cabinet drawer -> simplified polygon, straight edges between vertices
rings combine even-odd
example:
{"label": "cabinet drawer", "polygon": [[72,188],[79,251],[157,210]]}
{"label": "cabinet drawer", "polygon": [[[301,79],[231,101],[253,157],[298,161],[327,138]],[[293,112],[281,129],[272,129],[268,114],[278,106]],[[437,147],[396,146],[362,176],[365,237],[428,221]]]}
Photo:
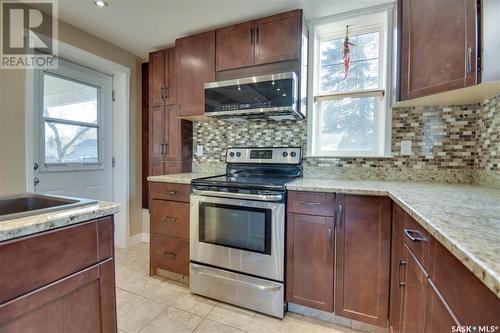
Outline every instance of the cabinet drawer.
{"label": "cabinet drawer", "polygon": [[151,200],[150,212],[151,214],[151,233],[161,234],[185,239],[189,239],[189,203],[185,203],[155,199]]}
{"label": "cabinet drawer", "polygon": [[430,236],[426,230],[408,214],[406,214],[405,219],[403,232],[403,236],[404,242],[422,265],[427,271],[429,268],[429,261],[428,263],[429,252]]}
{"label": "cabinet drawer", "polygon": [[[98,225],[95,220],[90,222],[46,232],[36,235],[10,241],[0,245],[0,256],[1,260],[0,271],[0,276],[5,277],[0,285],[0,303],[1,303],[36,289],[79,271],[98,262]],[[102,238],[109,238],[107,234],[111,228],[100,228],[106,226],[106,219],[102,219],[99,225],[99,233]]]}
{"label": "cabinet drawer", "polygon": [[288,212],[295,213],[313,215],[327,216],[332,217],[334,216],[335,202],[335,194],[331,193],[302,192],[296,191],[292,191],[288,193]]}
{"label": "cabinet drawer", "polygon": [[151,182],[149,187],[151,199],[160,199],[176,201],[183,202],[189,202],[190,185],[186,184],[166,183],[156,182]]}
{"label": "cabinet drawer", "polygon": [[178,273],[186,276],[189,275],[189,241],[183,239],[152,233],[150,242],[151,256],[151,261],[155,263],[156,267],[172,272]]}

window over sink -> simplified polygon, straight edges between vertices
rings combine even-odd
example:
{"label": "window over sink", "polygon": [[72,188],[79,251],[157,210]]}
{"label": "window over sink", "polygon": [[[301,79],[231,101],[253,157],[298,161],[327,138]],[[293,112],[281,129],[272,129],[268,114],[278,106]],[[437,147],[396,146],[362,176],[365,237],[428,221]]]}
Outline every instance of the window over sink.
{"label": "window over sink", "polygon": [[312,112],[309,117],[308,130],[308,155],[315,157],[384,157],[390,155],[391,117],[389,105],[390,97],[392,26],[393,5],[389,4],[319,19],[311,22],[310,36],[312,53],[309,76],[312,80],[309,89],[310,103],[309,108]]}

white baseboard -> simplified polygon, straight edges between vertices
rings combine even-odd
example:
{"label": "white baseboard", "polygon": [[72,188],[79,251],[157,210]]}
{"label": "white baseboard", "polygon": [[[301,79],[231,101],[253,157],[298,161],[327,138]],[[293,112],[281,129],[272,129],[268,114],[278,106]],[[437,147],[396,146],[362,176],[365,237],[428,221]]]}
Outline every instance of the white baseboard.
{"label": "white baseboard", "polygon": [[151,242],[150,241],[150,234],[148,233],[142,233],[141,236],[142,242],[147,243]]}

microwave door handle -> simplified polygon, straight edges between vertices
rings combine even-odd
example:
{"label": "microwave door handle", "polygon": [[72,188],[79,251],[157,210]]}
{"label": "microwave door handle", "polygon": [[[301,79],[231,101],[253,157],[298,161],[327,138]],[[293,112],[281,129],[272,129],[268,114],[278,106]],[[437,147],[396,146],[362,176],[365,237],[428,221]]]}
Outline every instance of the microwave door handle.
{"label": "microwave door handle", "polygon": [[281,201],[284,197],[280,194],[272,194],[268,195],[264,194],[255,194],[235,193],[221,192],[213,191],[197,190],[193,190],[193,194],[201,195],[206,196],[210,196],[228,198],[239,199],[243,199],[261,201]]}

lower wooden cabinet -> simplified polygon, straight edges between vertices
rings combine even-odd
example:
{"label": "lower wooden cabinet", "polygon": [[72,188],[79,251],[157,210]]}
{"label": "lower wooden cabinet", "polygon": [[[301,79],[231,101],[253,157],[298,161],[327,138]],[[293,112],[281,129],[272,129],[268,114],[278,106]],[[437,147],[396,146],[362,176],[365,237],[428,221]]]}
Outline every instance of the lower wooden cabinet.
{"label": "lower wooden cabinet", "polygon": [[334,225],[332,217],[316,216],[290,213],[287,220],[287,247],[286,298],[290,302],[326,311],[333,312],[334,280]]}
{"label": "lower wooden cabinet", "polygon": [[433,333],[446,332],[451,331],[452,326],[456,326],[460,325],[452,312],[442,296],[431,280],[429,280],[427,290],[427,306],[425,320],[425,332]]}
{"label": "lower wooden cabinet", "polygon": [[189,201],[190,185],[170,183],[151,182],[149,195],[150,219],[150,275],[155,275],[158,268],[171,272],[187,276],[189,275]]}
{"label": "lower wooden cabinet", "polygon": [[41,332],[61,333],[74,332],[94,332],[108,333],[117,332],[116,315],[113,232],[113,217],[108,217],[5,242],[0,247],[0,255],[2,262],[0,292],[0,333]]}
{"label": "lower wooden cabinet", "polygon": [[348,195],[336,195],[337,211],[336,244],[335,291],[335,314],[344,317],[387,328],[388,312],[390,263],[391,201],[388,197],[376,196]]}

